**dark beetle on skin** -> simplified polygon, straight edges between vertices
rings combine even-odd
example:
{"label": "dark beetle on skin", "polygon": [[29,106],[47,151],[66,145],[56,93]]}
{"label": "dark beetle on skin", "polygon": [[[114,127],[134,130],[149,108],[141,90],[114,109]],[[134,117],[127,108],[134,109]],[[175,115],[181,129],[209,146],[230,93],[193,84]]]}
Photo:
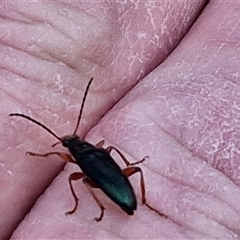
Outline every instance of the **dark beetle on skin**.
{"label": "dark beetle on skin", "polygon": [[[30,120],[43,128],[60,141],[51,146],[54,146],[60,143],[69,150],[71,155],[63,152],[49,152],[44,154],[40,154],[31,152],[26,153],[32,156],[45,157],[52,155],[58,155],[64,160],[76,164],[81,168],[82,172],[74,172],[69,177],[70,188],[75,201],[75,207],[70,211],[66,212],[66,214],[71,214],[76,211],[78,204],[78,199],[73,188],[72,182],[82,178],[83,183],[85,184],[91,194],[101,210],[101,213],[99,217],[95,218],[96,221],[101,221],[103,217],[105,208],[93,191],[92,188],[99,188],[114,202],[125,212],[131,216],[137,208],[137,203],[134,191],[128,179],[128,177],[137,172],[140,173],[141,180],[142,203],[146,205],[150,210],[154,211],[161,216],[167,217],[151,206],[146,202],[144,180],[142,170],[138,167],[128,167],[142,162],[146,159],[144,158],[137,162],[130,164],[123,154],[119,150],[112,146],[110,146],[105,149],[103,148],[104,140],[101,141],[95,146],[83,140],[76,134],[81,118],[84,105],[89,88],[94,78],[91,78],[85,91],[76,127],[72,135],[68,135],[61,137],[59,137],[47,127],[41,123],[24,114],[14,113],[9,114],[9,116],[18,116]],[[127,166],[127,168],[122,171],[110,155],[111,150],[115,150],[120,156]]]}

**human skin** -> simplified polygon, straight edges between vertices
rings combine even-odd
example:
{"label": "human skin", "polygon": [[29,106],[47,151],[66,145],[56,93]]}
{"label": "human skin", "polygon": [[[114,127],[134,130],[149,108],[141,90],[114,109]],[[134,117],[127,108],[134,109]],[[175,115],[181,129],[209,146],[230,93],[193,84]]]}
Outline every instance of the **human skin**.
{"label": "human skin", "polygon": [[[1,22],[0,26],[1,106],[1,122],[0,193],[0,239],[36,239],[189,239],[240,239],[240,200],[239,113],[240,102],[238,86],[239,78],[240,3],[214,1],[206,5],[206,1],[161,1],[155,2],[141,1],[135,4],[119,2],[95,2],[66,4],[40,2],[30,3],[3,1],[0,10]],[[132,217],[127,215],[99,191],[95,191],[106,208],[103,220],[98,223],[92,220],[100,214],[100,210],[80,180],[73,185],[80,200],[77,212],[67,217],[64,213],[72,209],[74,202],[68,184],[68,176],[73,172],[81,170],[76,165],[68,163],[64,168],[64,161],[55,156],[41,158],[26,156],[25,151],[44,153],[52,150],[51,145],[58,140],[41,128],[21,118],[9,118],[8,114],[14,112],[25,113],[44,123],[60,136],[71,134],[74,129],[84,90],[90,77],[94,77],[84,110],[83,117],[78,134],[93,144],[105,139],[104,147],[111,145],[117,147],[132,162],[148,157],[140,166],[144,172],[147,202],[166,215],[167,219],[160,217],[142,204],[138,174],[130,178],[138,198],[138,209]],[[125,167],[119,156],[113,153],[114,157],[121,167]],[[54,149],[64,151],[59,144]],[[204,12],[198,16],[204,6]]]}

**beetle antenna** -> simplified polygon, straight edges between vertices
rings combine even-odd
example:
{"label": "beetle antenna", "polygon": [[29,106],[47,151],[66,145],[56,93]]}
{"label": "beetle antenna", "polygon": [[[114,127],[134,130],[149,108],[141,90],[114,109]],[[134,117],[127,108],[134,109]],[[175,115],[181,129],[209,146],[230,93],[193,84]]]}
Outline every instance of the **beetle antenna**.
{"label": "beetle antenna", "polygon": [[11,116],[17,116],[28,119],[29,120],[42,127],[43,128],[56,138],[60,141],[61,141],[63,140],[59,137],[47,127],[41,123],[30,117],[23,114],[16,113],[12,113],[8,115]]}
{"label": "beetle antenna", "polygon": [[81,106],[80,112],[78,118],[77,123],[75,129],[73,133],[73,135],[75,135],[79,126],[83,110],[84,105],[86,100],[87,94],[89,90],[89,88],[93,80],[93,77],[92,77],[89,82],[86,88],[83,99]]}

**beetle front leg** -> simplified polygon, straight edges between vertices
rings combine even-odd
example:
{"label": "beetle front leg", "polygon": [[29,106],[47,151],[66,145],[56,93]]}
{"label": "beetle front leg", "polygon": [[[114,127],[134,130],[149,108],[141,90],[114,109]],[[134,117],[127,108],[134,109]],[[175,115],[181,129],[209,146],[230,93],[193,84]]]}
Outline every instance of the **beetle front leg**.
{"label": "beetle front leg", "polygon": [[72,162],[70,163],[75,163],[76,165],[76,163],[69,154],[62,152],[50,152],[43,154],[36,153],[30,152],[26,152],[26,155],[28,155],[36,157],[46,157],[52,155],[57,155],[65,161]]}
{"label": "beetle front leg", "polygon": [[128,177],[129,177],[134,174],[138,172],[140,173],[140,182],[142,198],[142,204],[146,205],[149,209],[155,212],[159,215],[163,217],[167,218],[167,216],[160,212],[156,209],[151,206],[146,202],[145,187],[144,179],[143,174],[141,168],[137,167],[130,167],[125,169],[124,168],[123,173]]}

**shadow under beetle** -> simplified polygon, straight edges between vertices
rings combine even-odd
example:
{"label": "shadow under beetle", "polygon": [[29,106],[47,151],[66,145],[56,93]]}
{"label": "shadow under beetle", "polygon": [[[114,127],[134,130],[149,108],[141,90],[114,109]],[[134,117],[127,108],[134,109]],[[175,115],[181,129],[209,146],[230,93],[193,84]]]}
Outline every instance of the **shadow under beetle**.
{"label": "shadow under beetle", "polygon": [[[27,152],[28,155],[42,157],[46,157],[50,155],[57,155],[66,161],[77,164],[81,168],[82,172],[75,172],[70,175],[68,181],[69,179],[70,188],[75,201],[75,207],[70,211],[66,212],[66,215],[74,213],[76,211],[78,204],[78,198],[73,188],[72,182],[82,178],[82,180],[85,185],[101,210],[100,216],[95,218],[96,221],[101,221],[103,217],[105,208],[93,191],[92,188],[99,188],[114,202],[125,212],[131,216],[137,208],[136,196],[134,192],[133,188],[128,179],[128,177],[138,172],[140,173],[140,179],[142,199],[142,204],[145,204],[150,210],[154,211],[161,216],[166,217],[165,215],[149,205],[146,201],[144,180],[142,170],[138,167],[134,167],[130,166],[143,162],[145,158],[139,161],[130,164],[126,158],[119,150],[112,146],[110,146],[105,149],[103,148],[104,140],[101,141],[95,146],[83,140],[76,134],[81,118],[88,91],[93,79],[91,78],[86,88],[76,126],[72,135],[68,135],[61,137],[59,137],[47,127],[41,123],[24,114],[14,113],[9,114],[9,116],[16,116],[28,119],[43,128],[60,141],[53,145],[52,146],[62,143],[62,146],[68,148],[71,155],[63,152],[50,152],[43,154]],[[120,168],[110,155],[111,150],[115,150],[123,160],[127,167],[123,171]]]}

